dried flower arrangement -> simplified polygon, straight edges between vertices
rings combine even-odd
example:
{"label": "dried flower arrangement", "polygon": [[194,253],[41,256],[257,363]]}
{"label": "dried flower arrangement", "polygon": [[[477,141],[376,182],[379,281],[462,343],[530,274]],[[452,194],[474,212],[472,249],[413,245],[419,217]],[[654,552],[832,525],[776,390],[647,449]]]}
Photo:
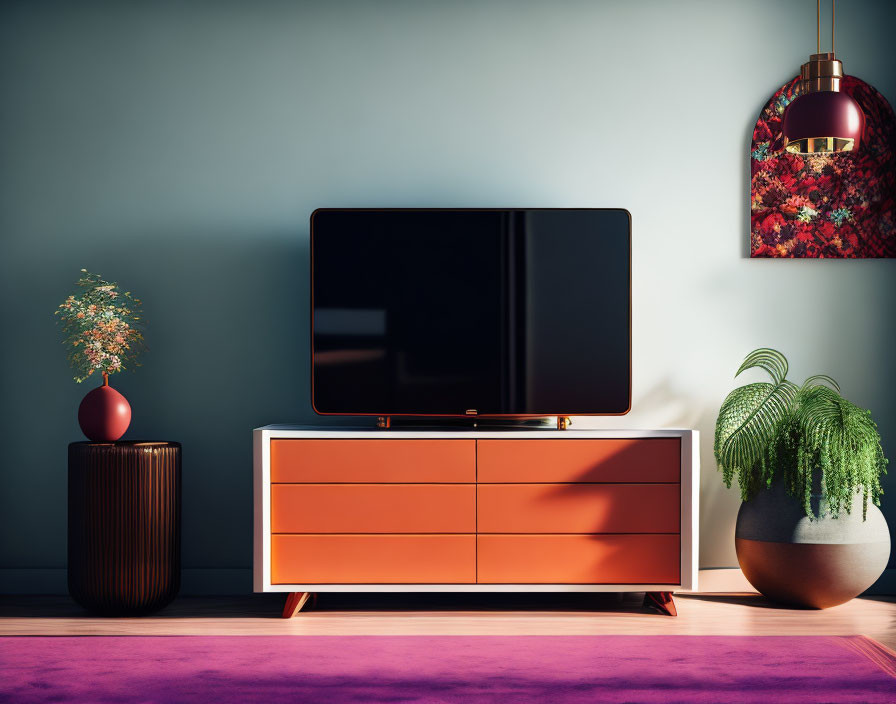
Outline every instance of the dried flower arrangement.
{"label": "dried flower arrangement", "polygon": [[143,337],[139,329],[141,301],[128,292],[118,291],[118,284],[104,280],[101,276],[82,269],[77,285],[83,289],[83,293],[68,296],[54,313],[60,317],[65,336],[64,343],[68,348],[68,360],[75,373],[74,379],[79,383],[84,381],[97,371],[101,372],[105,380],[109,374],[124,370],[129,363],[137,364],[136,359],[143,347]]}

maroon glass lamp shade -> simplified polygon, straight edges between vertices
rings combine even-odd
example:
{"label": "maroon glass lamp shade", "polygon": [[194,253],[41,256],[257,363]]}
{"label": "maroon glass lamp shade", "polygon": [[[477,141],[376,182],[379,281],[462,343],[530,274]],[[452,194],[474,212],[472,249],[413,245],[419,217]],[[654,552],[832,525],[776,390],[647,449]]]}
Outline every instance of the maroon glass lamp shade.
{"label": "maroon glass lamp shade", "polygon": [[[786,148],[789,152],[800,154],[829,153],[857,150],[860,145],[865,121],[863,112],[855,100],[838,89],[843,65],[830,54],[812,55],[809,63],[803,65],[801,89],[805,91],[786,108],[782,126]],[[814,77],[807,79],[806,73],[815,73]],[[825,71],[828,75],[818,75],[819,71]]]}
{"label": "maroon glass lamp shade", "polygon": [[834,0],[832,0],[831,51],[826,53],[820,52],[820,0],[817,1],[818,50],[801,68],[800,95],[790,103],[785,112],[782,124],[785,150],[797,154],[826,154],[858,150],[864,129],[864,114],[855,100],[840,91],[840,81],[843,76],[842,62],[837,59],[834,52]]}

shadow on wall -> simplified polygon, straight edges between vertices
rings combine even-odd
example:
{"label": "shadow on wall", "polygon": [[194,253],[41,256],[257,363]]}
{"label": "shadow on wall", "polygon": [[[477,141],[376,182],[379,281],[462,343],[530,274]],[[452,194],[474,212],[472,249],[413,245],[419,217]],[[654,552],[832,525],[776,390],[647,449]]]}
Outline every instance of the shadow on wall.
{"label": "shadow on wall", "polygon": [[636,405],[639,413],[649,413],[649,427],[664,428],[697,428],[704,429],[711,426],[700,425],[706,414],[706,410],[701,410],[701,404],[698,397],[689,387],[677,385],[667,376],[633,400],[633,410]]}
{"label": "shadow on wall", "polygon": [[637,409],[638,417],[635,423],[624,416],[620,418],[577,417],[574,421],[574,428],[602,427],[609,428],[644,427],[669,428],[694,428],[700,431],[699,449],[701,462],[700,483],[700,567],[736,566],[734,547],[734,530],[737,512],[740,502],[736,486],[729,490],[723,484],[713,456],[713,440],[716,415],[724,395],[709,402],[694,391],[695,387],[674,383],[670,377],[666,377],[633,399],[633,408]]}
{"label": "shadow on wall", "polygon": [[690,388],[675,386],[668,377],[655,385],[638,398],[638,408],[650,409],[650,427],[693,428],[700,430],[699,446],[700,462],[699,550],[701,567],[735,564],[734,549],[734,527],[739,500],[735,489],[727,490],[722,483],[713,454],[713,445],[715,421],[721,399],[715,404],[709,405]]}
{"label": "shadow on wall", "polygon": [[276,238],[198,240],[127,246],[115,258],[137,257],[159,273],[157,283],[147,281],[146,310],[150,348],[145,368],[128,380],[131,401],[139,411],[129,435],[150,437],[175,436],[184,446],[183,502],[184,563],[194,567],[251,566],[251,428],[282,418],[306,420],[310,417],[307,338],[308,314],[307,270],[308,262],[307,238],[289,235]]}
{"label": "shadow on wall", "polygon": [[[175,440],[183,443],[183,554],[186,567],[247,567],[251,566],[252,486],[251,428],[271,422],[308,422],[315,418],[309,402],[309,309],[307,233],[267,232],[253,237],[240,233],[191,232],[174,235],[103,239],[90,247],[74,237],[69,248],[30,255],[52,260],[33,267],[21,260],[19,273],[11,272],[12,284],[38,291],[47,318],[23,321],[40,334],[33,363],[49,371],[40,375],[13,374],[9,370],[22,367],[18,352],[5,344],[0,350],[5,392],[0,399],[0,419],[16,432],[7,439],[6,459],[17,471],[0,473],[0,507],[19,533],[33,536],[30,549],[19,546],[9,530],[0,539],[8,567],[64,567],[66,537],[66,445],[82,438],[75,421],[79,400],[95,383],[73,384],[51,311],[72,288],[82,266],[118,282],[144,301],[147,348],[140,367],[112,377],[112,382],[130,401],[134,414],[126,439]],[[12,500],[17,496],[42,496],[41,501]],[[25,418],[41,418],[41,423],[21,422]]]}
{"label": "shadow on wall", "polygon": [[699,448],[700,455],[699,500],[699,553],[698,564],[702,568],[737,566],[734,546],[735,524],[740,501],[739,490],[736,484],[730,489],[726,488],[718,471],[713,451],[715,421],[718,410],[717,406],[701,406],[697,399],[684,391],[676,393],[667,381],[652,388],[642,399],[645,408],[673,408],[680,405],[680,412],[671,414],[662,424],[652,424],[652,427],[696,428],[700,431]]}

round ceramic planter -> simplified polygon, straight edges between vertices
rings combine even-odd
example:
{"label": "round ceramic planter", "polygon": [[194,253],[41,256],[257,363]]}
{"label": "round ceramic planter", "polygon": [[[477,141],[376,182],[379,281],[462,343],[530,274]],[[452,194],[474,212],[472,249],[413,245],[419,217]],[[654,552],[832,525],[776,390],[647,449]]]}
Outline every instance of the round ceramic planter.
{"label": "round ceramic planter", "polygon": [[751,500],[742,504],[738,514],[735,541],[738,560],[745,576],[752,585],[770,600],[808,608],[826,608],[846,602],[863,592],[875,582],[885,569],[890,553],[890,538],[887,524],[881,511],[869,501],[866,521],[862,517],[862,494],[855,496],[849,513],[842,511],[837,519],[828,514],[822,495],[813,495],[812,507],[818,518],[812,519],[806,516],[801,503],[789,495],[781,482],[777,482],[770,489],[761,491]]}

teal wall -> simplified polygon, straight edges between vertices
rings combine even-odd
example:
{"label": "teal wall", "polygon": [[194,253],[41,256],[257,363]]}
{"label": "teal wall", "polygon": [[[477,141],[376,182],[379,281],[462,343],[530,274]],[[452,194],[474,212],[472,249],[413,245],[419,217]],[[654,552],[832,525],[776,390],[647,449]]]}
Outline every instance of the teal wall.
{"label": "teal wall", "polygon": [[[896,455],[893,341],[894,265],[892,261],[752,261],[748,260],[748,139],[760,107],[814,49],[814,4],[811,0],[665,1],[526,0],[330,2],[28,1],[0,5],[0,331],[0,435],[0,591],[51,591],[63,587],[66,556],[66,444],[79,438],[75,409],[87,389],[72,382],[51,312],[70,290],[82,266],[119,281],[145,301],[148,349],[142,368],[113,378],[135,409],[130,437],[180,440],[184,446],[184,556],[189,590],[248,589],[251,560],[251,428],[270,422],[312,422],[308,393],[307,312],[308,214],[321,206],[620,206],[634,217],[634,412],[626,418],[589,421],[596,427],[690,426],[703,431],[701,563],[710,567],[734,565],[733,526],[738,497],[721,486],[710,454],[713,419],[742,355],[758,345],[778,346],[791,356],[796,378],[823,371],[836,376],[851,399],[874,410],[890,455]],[[896,103],[896,64],[891,60],[896,4],[855,0],[838,8],[838,44],[845,66]],[[885,512],[896,525],[896,481],[890,477]]]}

